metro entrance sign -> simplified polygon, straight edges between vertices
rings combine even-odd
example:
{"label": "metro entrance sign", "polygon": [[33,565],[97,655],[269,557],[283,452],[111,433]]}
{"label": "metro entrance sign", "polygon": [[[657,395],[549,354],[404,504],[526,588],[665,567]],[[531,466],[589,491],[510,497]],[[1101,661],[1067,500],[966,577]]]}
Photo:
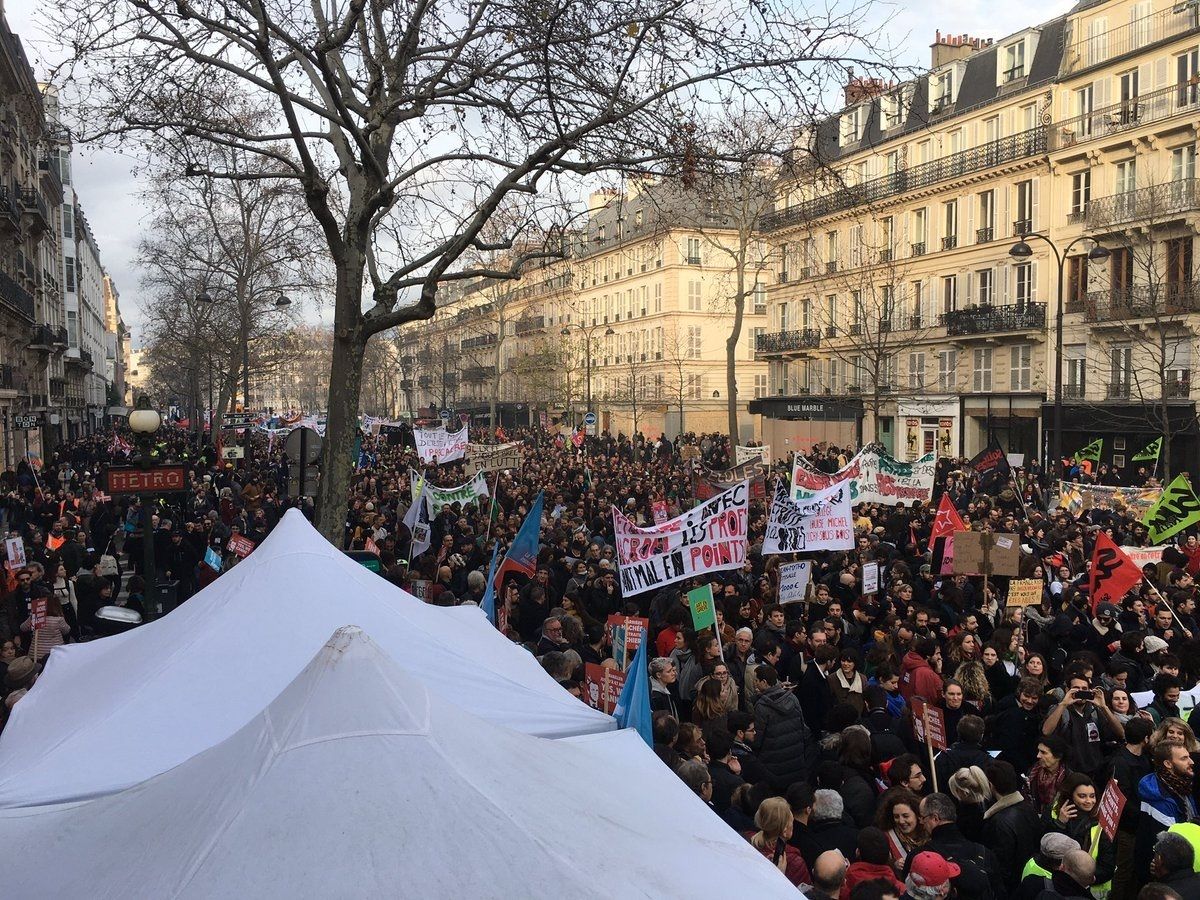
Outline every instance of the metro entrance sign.
{"label": "metro entrance sign", "polygon": [[136,467],[122,467],[109,469],[107,475],[108,494],[153,493],[180,492],[187,490],[186,468],[182,466],[158,466],[147,469]]}

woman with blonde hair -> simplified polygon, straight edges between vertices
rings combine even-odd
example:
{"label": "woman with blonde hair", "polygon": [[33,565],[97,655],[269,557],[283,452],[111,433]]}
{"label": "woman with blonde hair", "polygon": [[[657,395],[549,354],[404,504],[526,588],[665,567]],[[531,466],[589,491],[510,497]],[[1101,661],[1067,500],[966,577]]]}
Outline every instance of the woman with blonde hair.
{"label": "woman with blonde hair", "polygon": [[959,769],[950,777],[948,785],[949,791],[956,802],[959,810],[958,827],[969,840],[980,842],[982,838],[984,813],[992,798],[992,793],[989,782],[983,770],[977,764]]}
{"label": "woman with blonde hair", "polygon": [[758,831],[748,835],[751,844],[778,868],[792,884],[798,887],[811,882],[809,870],[799,851],[787,842],[792,837],[794,819],[791,808],[785,798],[771,797],[762,801],[753,820]]}
{"label": "woman with blonde hair", "polygon": [[1200,744],[1190,726],[1180,718],[1174,717],[1165,717],[1151,734],[1150,741],[1151,749],[1164,740],[1182,743],[1187,749],[1192,754],[1200,752]]}
{"label": "woman with blonde hair", "polygon": [[971,703],[980,711],[980,715],[987,716],[992,710],[993,702],[986,672],[981,662],[974,660],[970,660],[962,662],[955,671],[953,678],[961,684],[967,701]]}

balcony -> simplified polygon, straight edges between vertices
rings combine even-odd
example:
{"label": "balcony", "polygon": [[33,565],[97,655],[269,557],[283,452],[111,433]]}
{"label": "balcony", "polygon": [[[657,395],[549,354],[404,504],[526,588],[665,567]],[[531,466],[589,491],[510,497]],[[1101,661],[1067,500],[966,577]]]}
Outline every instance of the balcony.
{"label": "balcony", "polygon": [[1164,385],[1164,394],[1167,399],[1187,399],[1190,395],[1190,372],[1185,370],[1181,372],[1177,371],[1175,377],[1172,377],[1172,373],[1168,373],[1168,377]]}
{"label": "balcony", "polygon": [[400,356],[399,361],[400,365],[407,368],[415,365],[416,359],[415,355],[409,354]]}
{"label": "balcony", "polygon": [[72,366],[84,367],[84,363],[81,349],[77,347],[68,348],[67,354],[63,360],[65,365]]}
{"label": "balcony", "polygon": [[926,252],[926,243],[922,241],[920,242],[913,242],[911,245],[911,257],[918,257],[923,256]]}
{"label": "balcony", "polygon": [[702,264],[702,260],[700,256],[687,255],[685,262],[689,265],[695,266],[699,266]]}
{"label": "balcony", "polygon": [[1063,385],[1062,394],[1064,399],[1073,400],[1080,400],[1084,399],[1086,392],[1085,384],[1079,383],[1067,383]]}
{"label": "balcony", "polygon": [[94,368],[94,361],[93,354],[87,350],[80,350],[80,360],[82,364],[86,369],[91,370]]}
{"label": "balcony", "polygon": [[518,320],[515,324],[515,334],[519,336],[537,332],[543,331],[545,327],[545,316],[536,316]]}
{"label": "balcony", "polygon": [[1186,212],[1200,209],[1200,192],[1197,179],[1185,179],[1178,181],[1090,200],[1082,210],[1068,214],[1068,224],[1081,224],[1092,231],[1135,222],[1153,227],[1164,224]]}
{"label": "balcony", "polygon": [[42,324],[35,324],[33,328],[32,338],[29,348],[41,352],[47,353],[51,352],[54,346],[56,336],[54,330],[50,326]]}
{"label": "balcony", "polygon": [[466,338],[461,341],[460,348],[462,352],[466,352],[493,346],[497,343],[497,336],[492,333],[488,333]]}
{"label": "balcony", "polygon": [[967,336],[988,335],[1005,332],[1044,329],[1046,320],[1046,304],[1027,302],[1022,305],[980,306],[956,310],[942,314],[941,323],[946,329],[947,336]]}
{"label": "balcony", "polygon": [[19,230],[21,218],[21,209],[17,201],[17,197],[11,188],[4,186],[0,186],[0,228],[15,232]]}
{"label": "balcony", "polygon": [[23,316],[31,322],[34,320],[34,300],[31,294],[5,273],[0,272],[0,299],[10,310]]}
{"label": "balcony", "polygon": [[433,377],[430,375],[420,375],[417,380],[418,386],[422,389],[430,389],[433,384]]}
{"label": "balcony", "polygon": [[50,397],[52,401],[56,400],[60,401],[66,397],[67,393],[67,387],[66,380],[62,378],[52,377],[49,380]]}
{"label": "balcony", "polygon": [[417,359],[420,364],[426,365],[432,363],[434,359],[434,352],[429,349],[423,349],[417,353]]}
{"label": "balcony", "polygon": [[837,338],[837,327],[832,325],[825,327],[824,333],[826,338]]}
{"label": "balcony", "polygon": [[1129,288],[1113,289],[1089,292],[1082,303],[1085,321],[1121,326],[1131,319],[1148,318],[1152,319],[1178,316],[1200,311],[1200,286],[1188,283],[1178,284],[1140,285]]}
{"label": "balcony", "polygon": [[755,351],[762,353],[784,353],[815,349],[820,345],[820,330],[815,328],[805,328],[797,330],[785,330],[756,336]]}
{"label": "balcony", "polygon": [[19,197],[20,203],[34,233],[40,235],[49,227],[49,212],[45,201],[37,191],[22,187]]}
{"label": "balcony", "polygon": [[878,258],[880,263],[890,263],[893,258],[893,251],[890,249],[883,249],[879,251]]}
{"label": "balcony", "polygon": [[836,260],[827,262],[825,268],[827,274],[832,274],[838,272],[838,264]]}
{"label": "balcony", "polygon": [[956,178],[1045,153],[1047,146],[1046,127],[1038,126],[982,145],[857,184],[837,186],[828,193],[763,217],[760,223],[761,229],[769,231],[806,223],[828,215],[859,207]]}
{"label": "balcony", "polygon": [[1115,400],[1127,400],[1131,398],[1132,391],[1130,382],[1111,382],[1106,387],[1106,399]]}
{"label": "balcony", "polygon": [[976,234],[976,244],[983,244],[991,242],[994,238],[994,230],[991,226],[977,229]]}
{"label": "balcony", "polygon": [[1138,97],[1094,110],[1089,114],[1077,116],[1051,126],[1046,149],[1053,151],[1065,149],[1094,140],[1098,140],[1119,135],[1138,126],[1180,116],[1193,115],[1200,106],[1200,84],[1185,84],[1166,87]]}
{"label": "balcony", "polygon": [[957,244],[957,236],[951,235],[943,236],[941,244],[942,250],[952,250],[956,248]]}
{"label": "balcony", "polygon": [[414,386],[414,383],[413,379],[400,379],[400,390],[407,392],[412,390]]}
{"label": "balcony", "polygon": [[66,326],[59,326],[53,330],[53,342],[60,350],[66,348],[69,342],[67,329]]}
{"label": "balcony", "polygon": [[466,368],[463,372],[463,380],[468,383],[481,383],[493,377],[495,372],[495,368],[488,366],[472,366]]}
{"label": "balcony", "polygon": [[1062,64],[1062,75],[1072,75],[1126,55],[1140,51],[1158,42],[1196,31],[1200,26],[1194,4],[1184,2],[1174,4],[1160,11],[1093,35],[1085,36],[1081,35],[1066,46]]}
{"label": "balcony", "polygon": [[13,390],[17,389],[18,383],[13,366],[8,364],[0,364],[0,389],[9,390]]}
{"label": "balcony", "polygon": [[1032,232],[1032,223],[1031,219],[1018,219],[1013,222],[1013,234],[1020,237],[1028,235]]}

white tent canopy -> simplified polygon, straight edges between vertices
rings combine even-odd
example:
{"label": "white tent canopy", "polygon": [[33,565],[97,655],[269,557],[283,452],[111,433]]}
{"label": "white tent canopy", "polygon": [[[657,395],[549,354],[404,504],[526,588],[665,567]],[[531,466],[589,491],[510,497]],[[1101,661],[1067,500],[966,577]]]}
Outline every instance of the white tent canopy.
{"label": "white tent canopy", "polygon": [[391,657],[460,707],[492,722],[543,737],[562,737],[616,729],[612,718],[585,706],[554,682],[531,655],[494,630],[478,607],[439,608],[427,605],[350,560],[324,540],[298,511],[290,511],[253,554],[168,616],[118,636],[54,649],[42,678],[16,706],[0,740],[0,807],[36,805],[103,795],[157,775],[229,737],[257,714],[293,680],[337,627],[353,623],[367,629]]}
{"label": "white tent canopy", "polygon": [[667,770],[631,729],[578,741],[544,740],[492,725],[442,699],[400,668],[357,628],[340,628],[294,682],[231,738],[152,780],[112,795],[78,803],[0,811],[0,844],[15,863],[4,871],[4,891],[10,896],[101,897],[496,897],[796,897],[790,882]]}

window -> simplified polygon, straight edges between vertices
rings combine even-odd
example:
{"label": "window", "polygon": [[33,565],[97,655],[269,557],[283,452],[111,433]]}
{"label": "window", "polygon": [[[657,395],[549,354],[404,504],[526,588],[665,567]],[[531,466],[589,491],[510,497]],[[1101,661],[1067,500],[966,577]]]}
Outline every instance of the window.
{"label": "window", "polygon": [[1125,125],[1136,123],[1139,116],[1138,102],[1139,92],[1139,70],[1135,68],[1117,76],[1118,90],[1120,103],[1119,114],[1119,123]]}
{"label": "window", "polygon": [[893,251],[893,244],[894,222],[893,218],[889,216],[879,220],[878,227],[878,240],[880,260],[886,262],[891,260]]}
{"label": "window", "polygon": [[1164,369],[1164,388],[1168,398],[1187,398],[1190,393],[1190,340],[1186,338],[1173,338],[1166,344],[1163,357]]}
{"label": "window", "polygon": [[597,240],[601,243],[605,242],[607,234],[607,229],[606,225],[598,225],[597,236]]}
{"label": "window", "polygon": [[927,232],[927,209],[922,208],[911,211],[912,255],[918,256],[926,252]]}
{"label": "window", "polygon": [[827,329],[834,330],[839,323],[838,316],[838,303],[836,295],[831,294],[826,296],[825,300]]}
{"label": "window", "polygon": [[942,310],[943,314],[953,312],[957,307],[957,275],[943,276],[942,283],[943,283],[942,296]]}
{"label": "window", "polygon": [[1172,201],[1177,203],[1191,200],[1193,189],[1192,183],[1195,178],[1196,148],[1193,143],[1182,147],[1176,148],[1172,151],[1172,176],[1171,197]]}
{"label": "window", "polygon": [[779,319],[779,327],[780,331],[786,331],[790,330],[791,320],[791,315],[790,304],[787,302],[778,303]]}
{"label": "window", "polygon": [[[1172,299],[1186,289],[1190,290],[1193,268],[1193,240],[1191,236],[1168,239],[1165,246],[1166,256],[1166,280],[1172,296],[1168,299]],[[1183,296],[1184,301],[1190,298]]]}
{"label": "window", "polygon": [[702,285],[700,281],[696,280],[689,280],[687,287],[687,310],[692,311],[700,311],[702,307]]}
{"label": "window", "polygon": [[766,286],[760,282],[756,282],[753,289],[753,306],[755,315],[765,315],[767,311],[767,299]]}
{"label": "window", "polygon": [[704,390],[704,376],[700,374],[687,374],[687,381],[686,394],[688,399],[697,400],[702,398]]}
{"label": "window", "polygon": [[992,348],[978,348],[973,351],[973,365],[972,388],[974,392],[990,392],[992,388],[992,374],[993,352]]}
{"label": "window", "polygon": [[662,309],[662,284],[654,284],[654,313],[661,313]]}
{"label": "window", "polygon": [[993,269],[989,269],[976,270],[975,277],[977,288],[977,301],[978,305],[991,305],[994,301],[994,274]]}
{"label": "window", "polygon": [[644,222],[644,211],[640,209],[635,211],[634,216],[634,224],[635,228],[641,228]]}
{"label": "window", "polygon": [[1032,347],[1028,343],[1010,347],[1010,390],[1015,391],[1027,391],[1031,389],[1031,367]]}
{"label": "window", "polygon": [[59,149],[59,171],[60,179],[65,186],[71,183],[71,161],[69,148],[64,147]]}
{"label": "window", "polygon": [[810,298],[806,298],[801,301],[801,311],[802,327],[806,329],[812,327],[812,302]]}
{"label": "window", "polygon": [[1093,96],[1093,88],[1091,84],[1073,91],[1073,111],[1079,122],[1077,129],[1081,137],[1090,136],[1092,130]]}
{"label": "window", "polygon": [[65,260],[65,278],[64,285],[67,292],[76,292],[76,260],[68,256]]}
{"label": "window", "polygon": [[1089,169],[1072,175],[1071,208],[1071,214],[1079,215],[1084,213],[1090,200],[1091,178]]}
{"label": "window", "polygon": [[754,377],[754,398],[761,398],[767,395],[768,387],[768,376],[765,374],[756,374]]}
{"label": "window", "polygon": [[702,329],[697,326],[688,326],[687,331],[686,358],[691,359],[697,359],[701,357],[702,353]]}
{"label": "window", "polygon": [[1126,398],[1130,395],[1131,383],[1131,364],[1132,350],[1129,345],[1118,345],[1110,348],[1109,354],[1110,370],[1110,378],[1108,394],[1110,398]]}
{"label": "window", "polygon": [[851,290],[852,315],[851,334],[857,335],[861,333],[863,323],[865,316],[865,311],[862,299],[862,292],[858,290]]}
{"label": "window", "polygon": [[849,235],[849,266],[856,267],[862,265],[862,252],[864,244],[862,225],[855,225],[850,228]]}
{"label": "window", "polygon": [[1117,194],[1132,193],[1136,188],[1136,160],[1126,160],[1117,163],[1116,167],[1115,192]]}
{"label": "window", "polygon": [[1132,287],[1133,279],[1133,258],[1129,247],[1119,246],[1111,249],[1109,260],[1109,278],[1111,294],[1114,298],[1125,296]]}
{"label": "window", "polygon": [[955,69],[951,68],[931,77],[929,86],[930,112],[939,112],[944,110],[954,103],[955,93]]}
{"label": "window", "polygon": [[1072,344],[1064,346],[1064,361],[1066,365],[1066,379],[1064,387],[1064,393],[1067,398],[1080,399],[1085,396],[1086,376],[1086,344]]}
{"label": "window", "polygon": [[1019,235],[1029,234],[1033,229],[1034,225],[1033,219],[1034,215],[1033,205],[1034,201],[1034,183],[1030,179],[1016,184],[1016,219],[1014,223],[1014,232]]}
{"label": "window", "polygon": [[1176,101],[1179,108],[1196,104],[1200,89],[1200,81],[1197,80],[1200,75],[1200,48],[1194,48],[1176,57],[1177,83]]}
{"label": "window", "polygon": [[957,350],[952,349],[938,351],[938,391],[945,393],[957,392]]}
{"label": "window", "polygon": [[925,352],[914,352],[909,354],[909,388],[915,390],[923,389],[925,385]]}
{"label": "window", "polygon": [[911,308],[911,327],[917,329],[922,327],[922,317],[925,299],[924,292],[924,282],[919,280],[910,282],[910,287],[912,299]]}
{"label": "window", "polygon": [[827,271],[836,271],[838,256],[838,233],[835,231],[826,232],[825,241],[825,256]]}
{"label": "window", "polygon": [[67,315],[68,341],[71,346],[79,346],[79,333],[77,313],[68,309]]}
{"label": "window", "polygon": [[943,249],[952,249],[957,246],[958,223],[957,213],[958,205],[956,199],[943,203],[943,221],[944,225],[943,238]]}
{"label": "window", "polygon": [[62,232],[65,239],[74,239],[74,209],[72,204],[64,203],[62,207]]}
{"label": "window", "polygon": [[1021,41],[1004,47],[1002,53],[1002,62],[1001,83],[1006,84],[1025,76],[1025,41]]}
{"label": "window", "polygon": [[894,175],[900,170],[900,153],[898,150],[888,151],[884,158],[884,173],[887,175]]}
{"label": "window", "polygon": [[840,120],[839,145],[843,146],[857,142],[861,138],[863,126],[865,122],[866,105],[860,105],[843,113]]}
{"label": "window", "polygon": [[700,265],[702,260],[700,238],[696,237],[689,237],[686,244],[687,254],[686,262],[691,265]]}
{"label": "window", "polygon": [[902,90],[887,94],[881,99],[885,129],[898,127],[903,122],[908,106],[906,93]]}
{"label": "window", "polygon": [[1093,65],[1102,61],[1108,57],[1107,48],[1108,33],[1107,18],[1099,17],[1091,20],[1088,24],[1088,32],[1086,52],[1086,65]]}
{"label": "window", "polygon": [[897,356],[894,354],[889,354],[881,362],[882,362],[878,386],[883,389],[893,389],[897,384]]}
{"label": "window", "polygon": [[1068,257],[1067,262],[1067,296],[1066,301],[1069,307],[1073,305],[1080,306],[1084,303],[1088,290],[1088,263],[1086,255],[1081,254]]}
{"label": "window", "polygon": [[995,197],[993,189],[979,193],[979,226],[976,236],[977,243],[987,243],[994,239],[995,213]]}
{"label": "window", "polygon": [[1014,267],[1015,283],[1016,287],[1015,298],[1018,309],[1024,309],[1026,305],[1036,300],[1036,291],[1033,270],[1033,264],[1029,262],[1017,263]]}

